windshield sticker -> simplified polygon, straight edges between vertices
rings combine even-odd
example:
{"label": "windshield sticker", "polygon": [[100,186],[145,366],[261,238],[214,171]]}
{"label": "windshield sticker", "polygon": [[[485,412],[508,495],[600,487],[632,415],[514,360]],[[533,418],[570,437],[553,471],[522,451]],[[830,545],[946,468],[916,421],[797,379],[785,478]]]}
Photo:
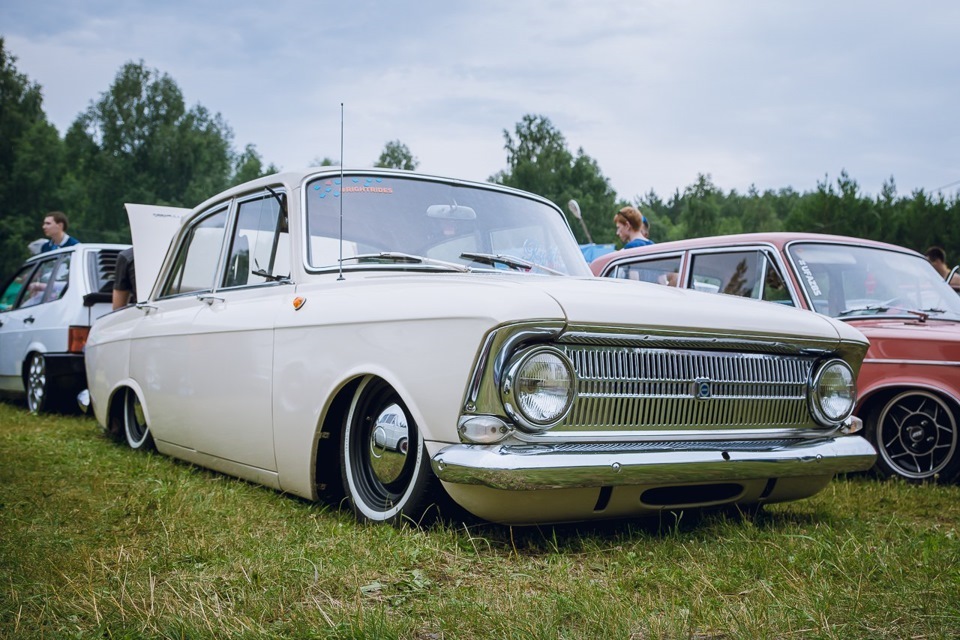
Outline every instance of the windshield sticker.
{"label": "windshield sticker", "polygon": [[314,190],[318,191],[323,190],[318,196],[322,199],[329,195],[335,197],[340,197],[340,190],[339,186],[342,182],[338,179],[334,180],[328,180],[323,184],[318,184],[314,185]]}
{"label": "windshield sticker", "polygon": [[797,261],[800,267],[800,269],[806,280],[810,288],[813,295],[817,297],[822,297],[822,292],[811,270],[807,264],[802,258],[798,258]]}
{"label": "windshield sticker", "polygon": [[389,194],[393,194],[393,186],[383,185],[383,178],[367,178],[350,178],[347,184],[341,185],[341,179],[333,179],[325,181],[322,185],[318,184],[314,185],[314,190],[322,191],[319,195],[320,198],[325,198],[328,194],[334,197],[339,197],[343,193]]}

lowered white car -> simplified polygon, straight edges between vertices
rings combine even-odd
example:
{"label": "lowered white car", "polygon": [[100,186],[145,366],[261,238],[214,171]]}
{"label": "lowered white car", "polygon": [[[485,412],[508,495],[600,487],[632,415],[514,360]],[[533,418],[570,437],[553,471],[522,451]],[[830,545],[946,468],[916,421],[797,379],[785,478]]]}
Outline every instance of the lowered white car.
{"label": "lowered white car", "polygon": [[185,216],[161,265],[136,264],[142,302],[104,317],[94,326],[87,343],[87,370],[95,417],[110,434],[138,449],[148,448],[310,499],[346,496],[359,519],[376,521],[416,520],[432,505],[449,498],[479,517],[503,523],[552,522],[635,516],[667,509],[794,500],[816,494],[838,473],[869,469],[876,453],[857,431],[855,380],[868,344],[860,332],[839,321],[792,309],[655,286],[639,297],[632,283],[592,278],[560,209],[540,197],[503,187],[387,170],[337,171],[319,169],[267,176],[216,195]]}
{"label": "lowered white car", "polygon": [[0,293],[0,392],[13,396],[26,396],[27,405],[32,412],[76,408],[76,393],[85,387],[83,348],[90,327],[97,318],[110,311],[113,280],[117,254],[128,245],[80,244],[35,256],[27,260],[5,285]]}

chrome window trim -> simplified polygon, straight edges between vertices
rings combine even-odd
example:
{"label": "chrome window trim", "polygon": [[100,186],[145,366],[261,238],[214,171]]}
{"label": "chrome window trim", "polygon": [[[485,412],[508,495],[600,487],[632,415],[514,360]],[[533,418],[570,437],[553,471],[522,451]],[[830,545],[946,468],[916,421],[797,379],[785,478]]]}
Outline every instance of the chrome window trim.
{"label": "chrome window trim", "polygon": [[[227,235],[232,229],[231,220],[232,204],[232,200],[221,201],[197,214],[190,216],[189,223],[182,226],[175,237],[176,247],[175,251],[168,251],[160,270],[155,286],[156,292],[151,292],[151,296],[147,301],[159,301],[198,295],[214,291],[223,263]],[[206,220],[225,211],[226,217],[224,228],[224,239],[221,243],[215,271],[212,275],[211,287],[205,289],[164,295],[161,294],[168,286],[172,271],[185,245],[186,238],[190,236],[193,229]]]}
{"label": "chrome window trim", "polygon": [[[682,288],[687,288],[687,279],[692,276],[693,261],[696,255],[723,253],[733,253],[738,251],[751,250],[760,251],[768,261],[772,259],[777,263],[790,295],[795,308],[802,308],[799,304],[801,298],[794,285],[793,278],[789,277],[790,273],[776,245],[769,243],[760,243],[752,242],[747,244],[731,244],[720,247],[699,248],[687,250],[688,256],[687,267]],[[766,276],[766,264],[762,275]],[[768,301],[761,297],[760,300]]]}
{"label": "chrome window trim", "polygon": [[[215,285],[211,292],[224,292],[260,288],[285,284],[290,284],[289,282],[267,281],[261,283],[230,286],[222,286],[224,274],[234,238],[233,235],[239,222],[239,210],[242,205],[248,202],[265,199],[275,201],[273,194],[268,191],[268,187],[278,195],[287,195],[286,186],[281,183],[273,185],[267,185],[257,190],[234,197],[229,204],[229,209],[224,242],[221,248],[221,254],[215,278]],[[287,214],[289,219],[289,204]],[[291,264],[291,278],[292,276],[292,262]],[[286,201],[289,203],[289,196]],[[288,230],[288,240],[290,235]]]}

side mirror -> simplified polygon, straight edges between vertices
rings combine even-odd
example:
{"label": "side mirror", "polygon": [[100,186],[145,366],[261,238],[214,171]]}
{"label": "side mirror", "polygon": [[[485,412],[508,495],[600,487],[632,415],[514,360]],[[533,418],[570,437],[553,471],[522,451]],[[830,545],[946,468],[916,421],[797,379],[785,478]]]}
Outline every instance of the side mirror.
{"label": "side mirror", "polygon": [[584,220],[583,220],[581,211],[578,203],[576,200],[572,199],[567,202],[568,209],[573,216],[578,219],[589,243],[594,245],[594,242]]}

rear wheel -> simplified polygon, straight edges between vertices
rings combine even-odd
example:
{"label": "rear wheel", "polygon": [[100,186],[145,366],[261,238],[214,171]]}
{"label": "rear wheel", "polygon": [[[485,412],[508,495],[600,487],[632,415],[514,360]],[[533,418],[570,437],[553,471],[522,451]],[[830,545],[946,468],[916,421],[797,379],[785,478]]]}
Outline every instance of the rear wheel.
{"label": "rear wheel", "polygon": [[[430,468],[429,459],[419,430],[396,391],[384,381],[371,376],[364,379],[355,393],[341,436],[340,448],[342,483],[354,512],[360,520],[397,523],[406,518],[417,522],[435,498],[437,480]],[[378,425],[389,424],[394,429],[405,429],[405,447],[388,446],[382,437],[377,437]]]}
{"label": "rear wheel", "polygon": [[148,426],[140,399],[135,391],[128,389],[125,394],[123,412],[124,429],[127,443],[133,450],[151,450],[155,448],[154,442]]}
{"label": "rear wheel", "polygon": [[50,392],[49,380],[47,376],[46,360],[43,354],[33,352],[28,358],[25,369],[25,384],[27,405],[31,413],[40,413],[48,411],[52,408],[53,402]]}
{"label": "rear wheel", "polygon": [[960,448],[958,442],[958,416],[942,398],[931,392],[919,390],[910,390],[895,395],[880,409],[868,423],[868,433],[878,452],[876,467],[881,474],[887,476],[900,476],[911,482],[937,481],[946,483],[956,477],[960,468]]}

